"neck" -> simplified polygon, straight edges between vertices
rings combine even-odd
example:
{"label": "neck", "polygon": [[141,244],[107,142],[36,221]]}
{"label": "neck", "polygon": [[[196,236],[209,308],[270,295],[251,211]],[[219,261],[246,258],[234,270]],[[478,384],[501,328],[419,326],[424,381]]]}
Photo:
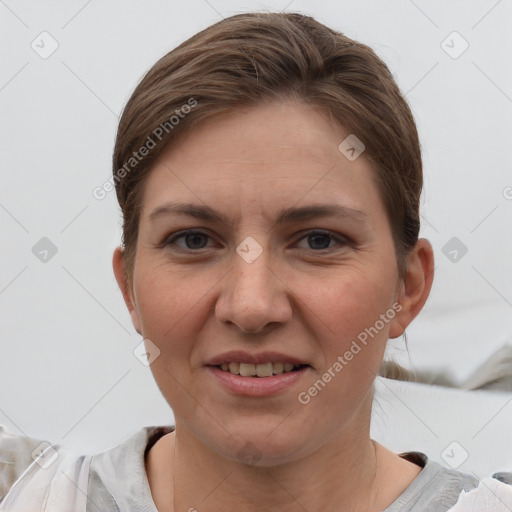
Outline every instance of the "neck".
{"label": "neck", "polygon": [[220,456],[203,445],[183,426],[177,421],[173,449],[173,486],[166,486],[169,492],[166,503],[174,503],[174,511],[182,510],[204,512],[222,510],[226,512],[245,510],[250,512],[268,509],[270,503],[273,511],[288,512],[311,510],[335,510],[368,511],[376,499],[377,456],[374,444],[369,436],[369,428],[354,435],[342,431],[319,450],[307,457],[275,466],[250,466]]}

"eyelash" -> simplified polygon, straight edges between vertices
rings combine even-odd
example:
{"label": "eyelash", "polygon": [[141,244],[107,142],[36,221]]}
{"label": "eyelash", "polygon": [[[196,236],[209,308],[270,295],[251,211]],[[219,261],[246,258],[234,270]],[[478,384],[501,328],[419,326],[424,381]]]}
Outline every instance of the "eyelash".
{"label": "eyelash", "polygon": [[[339,245],[353,247],[352,241],[346,237],[333,234],[333,233],[327,230],[324,231],[320,230],[312,230],[305,233],[302,237],[297,240],[297,242],[314,235],[323,235],[328,236],[333,240],[337,241]],[[160,248],[164,248],[173,245],[175,241],[188,235],[204,235],[211,239],[212,237],[203,231],[190,229],[188,230],[181,231],[166,238],[160,246]],[[340,249],[335,247],[327,247],[329,248],[317,249],[300,249],[303,250],[310,250],[316,253],[318,253]],[[178,250],[189,252],[199,252],[208,248],[201,248],[196,250],[192,249],[178,247]]]}

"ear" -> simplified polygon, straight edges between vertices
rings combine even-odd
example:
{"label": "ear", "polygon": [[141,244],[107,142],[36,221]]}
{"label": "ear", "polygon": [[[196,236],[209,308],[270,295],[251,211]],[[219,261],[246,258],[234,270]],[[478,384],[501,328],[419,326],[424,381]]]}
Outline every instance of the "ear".
{"label": "ear", "polygon": [[126,305],[130,313],[133,325],[136,331],[140,334],[142,334],[141,324],[138,312],[135,304],[133,292],[129,287],[126,279],[125,264],[123,257],[123,249],[119,246],[114,250],[113,259],[113,269],[116,280],[121,291]]}
{"label": "ear", "polygon": [[403,334],[407,327],[422,309],[430,293],[433,281],[434,271],[434,258],[432,246],[428,240],[423,238],[418,240],[413,250],[409,253],[406,263],[406,274],[404,279],[400,284],[396,299],[402,308],[396,315],[391,324],[389,335],[390,338],[396,338]]}

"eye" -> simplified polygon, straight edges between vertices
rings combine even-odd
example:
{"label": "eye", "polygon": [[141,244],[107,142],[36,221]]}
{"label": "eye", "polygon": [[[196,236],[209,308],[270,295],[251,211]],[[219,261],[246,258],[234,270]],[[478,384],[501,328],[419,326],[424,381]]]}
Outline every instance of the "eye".
{"label": "eye", "polygon": [[350,245],[350,242],[345,237],[337,236],[332,233],[328,231],[322,231],[316,230],[310,232],[301,238],[300,241],[306,239],[310,247],[298,247],[302,249],[326,250],[334,248],[329,244],[333,241],[337,241],[339,246]]}
{"label": "eye", "polygon": [[[170,236],[162,243],[161,247],[174,246],[186,251],[195,251],[207,248],[208,239],[212,239],[209,235],[201,231],[193,230],[185,230]],[[299,242],[307,239],[308,247],[300,247],[298,249],[319,251],[333,249],[332,242],[336,242],[338,246],[344,246],[351,245],[351,241],[344,237],[336,235],[329,231],[314,230],[307,233],[299,239]],[[175,243],[183,238],[184,245]]]}
{"label": "eye", "polygon": [[[176,245],[179,249],[190,250],[201,249],[205,248],[206,243],[207,239],[211,238],[209,235],[203,232],[194,230],[187,230],[179,233],[168,238],[163,242],[162,247],[173,245]],[[185,243],[185,246],[180,245],[175,242],[180,239],[183,239]]]}

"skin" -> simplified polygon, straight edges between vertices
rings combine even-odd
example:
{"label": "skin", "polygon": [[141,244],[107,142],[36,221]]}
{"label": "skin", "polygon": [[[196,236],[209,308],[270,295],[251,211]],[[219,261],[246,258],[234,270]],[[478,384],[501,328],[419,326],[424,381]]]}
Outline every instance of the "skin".
{"label": "skin", "polygon": [[[373,387],[388,339],[400,336],[422,308],[430,292],[433,276],[433,254],[430,242],[421,238],[408,257],[406,279],[399,279],[390,225],[365,154],[350,162],[337,148],[349,132],[298,99],[250,107],[207,121],[164,152],[147,179],[140,222],[132,287],[123,278],[122,248],[116,248],[113,259],[114,272],[137,332],[157,346],[161,353],[150,366],[160,390],[174,412],[176,431],[161,438],[150,451],[146,463],[149,485],[158,510],[257,511],[271,507],[274,511],[335,510],[381,511],[392,503],[422,470],[369,438]],[[296,384],[271,397],[241,397],[228,392],[203,365],[207,359],[235,348],[253,352],[272,350],[298,357],[312,365]],[[317,381],[362,332],[399,302],[401,309],[306,406],[296,397]],[[273,226],[281,208],[333,203],[364,212],[363,221],[334,216],[312,218]],[[231,226],[178,214],[161,215],[152,222],[147,217],[157,207],[169,201],[181,201],[213,207],[230,220]],[[249,264],[234,250],[249,235],[264,249],[256,260]],[[236,453],[249,442],[257,447],[259,458],[245,465]],[[194,228],[209,236],[182,238],[162,247],[171,234]],[[333,236],[309,237],[311,230],[330,230]]]}

